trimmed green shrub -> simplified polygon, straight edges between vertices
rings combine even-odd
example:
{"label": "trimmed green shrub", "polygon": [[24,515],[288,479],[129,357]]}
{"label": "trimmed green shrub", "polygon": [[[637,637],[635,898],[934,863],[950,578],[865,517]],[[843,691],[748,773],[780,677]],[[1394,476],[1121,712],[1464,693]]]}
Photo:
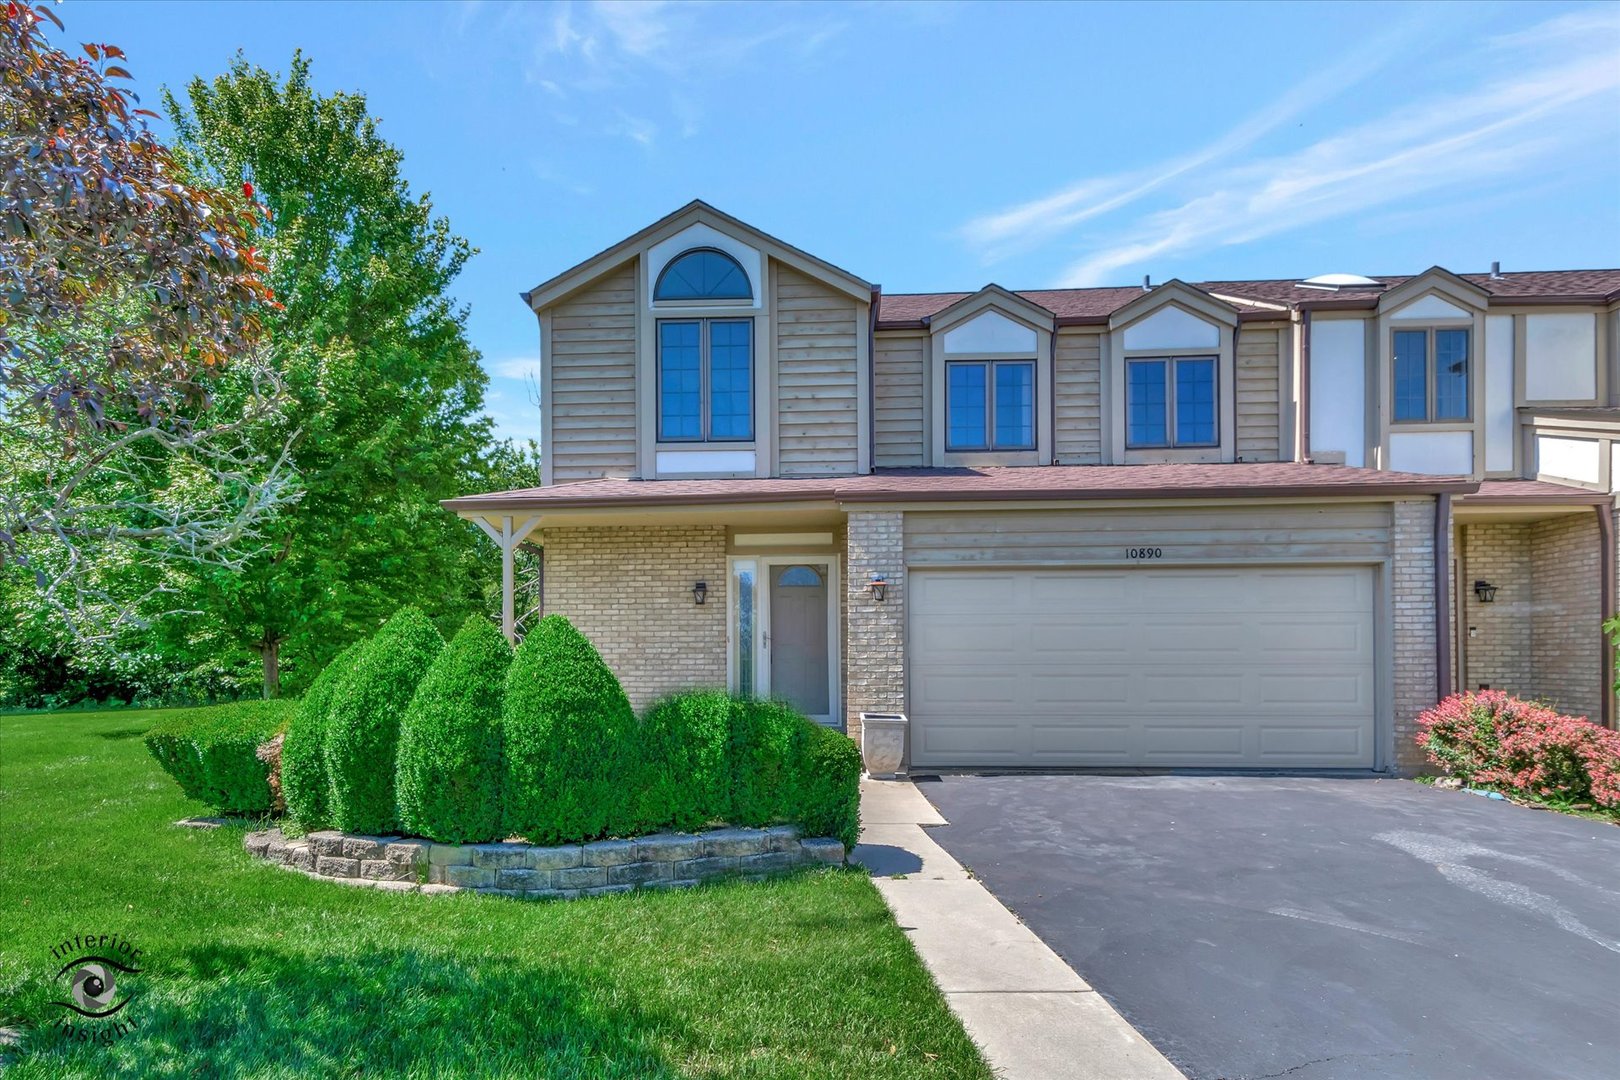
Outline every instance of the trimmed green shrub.
{"label": "trimmed green shrub", "polygon": [[791,768],[793,783],[783,814],[799,827],[804,837],[835,837],[848,848],[853,847],[859,832],[859,786],[863,765],[860,751],[854,740],[841,733],[806,720],[795,741]]}
{"label": "trimmed green shrub", "polygon": [[325,759],[325,739],[330,709],[337,692],[354,666],[363,642],[355,642],[339,653],[316,678],[291,719],[281,751],[281,784],[288,815],[296,824],[307,830],[325,827],[328,822],[331,782]]}
{"label": "trimmed green shrub", "polygon": [[473,615],[437,657],[419,683],[401,724],[397,754],[396,781],[399,821],[406,832],[446,843],[480,842],[501,839],[501,739],[500,718],[505,681],[514,653],[500,631],[486,619]]}
{"label": "trimmed green shrub", "polygon": [[257,747],[273,738],[288,720],[293,704],[287,701],[250,701],[169,712],[143,737],[148,750],[188,796],[224,813],[263,813],[272,810],[273,796],[269,782],[269,765],[256,756]]}
{"label": "trimmed green shrub", "polygon": [[587,638],[564,617],[555,614],[542,619],[519,646],[508,674],[502,716],[504,747],[503,793],[505,830],[539,845],[587,840],[607,835],[628,835],[634,828],[633,768],[637,759],[630,744],[638,729],[624,689]]}
{"label": "trimmed green shrub", "polygon": [[328,712],[324,746],[326,766],[331,780],[330,820],[333,827],[349,832],[378,834],[394,832],[398,826],[395,793],[396,756],[401,719],[419,683],[444,644],[441,634],[417,608],[401,608],[361,648],[347,677],[337,687]]}
{"label": "trimmed green shrub", "polygon": [[673,695],[652,705],[642,718],[636,746],[642,765],[637,778],[636,828],[645,831],[673,830],[698,832],[711,822],[727,820],[731,816],[729,744],[733,713],[743,704],[723,691],[698,691]]}
{"label": "trimmed green shrub", "polygon": [[783,702],[738,700],[734,709],[728,753],[731,771],[728,820],[734,825],[761,826],[789,818],[788,801],[792,786],[791,768],[795,740],[810,721]]}

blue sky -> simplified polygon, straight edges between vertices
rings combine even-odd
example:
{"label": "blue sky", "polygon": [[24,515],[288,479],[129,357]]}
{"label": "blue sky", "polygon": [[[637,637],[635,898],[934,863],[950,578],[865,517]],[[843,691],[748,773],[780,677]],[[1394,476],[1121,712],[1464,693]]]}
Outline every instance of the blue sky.
{"label": "blue sky", "polygon": [[1489,4],[1020,5],[1004,4],[340,4],[68,2],[57,8],[72,38],[122,45],[142,92],[219,73],[239,47],[255,63],[280,71],[300,46],[312,58],[317,86],[365,91],[386,135],[404,150],[407,177],[480,251],[456,286],[491,378],[490,411],[505,435],[538,436],[524,376],[537,366],[537,326],[516,295],[697,196],[894,292],[972,289],[992,280],[1014,289],[1159,280],[1413,272],[1437,263],[1459,271],[1620,266],[1620,4]]}

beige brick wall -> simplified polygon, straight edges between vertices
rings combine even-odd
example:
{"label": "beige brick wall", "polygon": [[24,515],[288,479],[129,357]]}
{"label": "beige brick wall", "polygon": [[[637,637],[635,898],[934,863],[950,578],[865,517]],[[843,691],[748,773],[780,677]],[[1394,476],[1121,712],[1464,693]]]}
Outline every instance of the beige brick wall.
{"label": "beige brick wall", "polygon": [[[848,518],[845,587],[846,634],[845,641],[845,696],[846,726],[851,737],[860,740],[860,712],[903,712],[905,708],[904,638],[905,630],[905,601],[903,516],[901,512],[851,511]],[[881,574],[887,582],[884,601],[874,601],[867,586],[874,574]]]}
{"label": "beige brick wall", "polygon": [[[1484,685],[1516,695],[1533,695],[1536,691],[1531,661],[1533,598],[1529,525],[1524,523],[1464,524],[1461,529],[1463,569],[1466,580],[1459,583],[1465,624],[1462,634],[1464,672],[1459,680],[1459,690],[1475,690]],[[1473,592],[1473,581],[1484,580],[1498,587],[1493,603],[1481,603]]]}
{"label": "beige brick wall", "polygon": [[1544,520],[1527,526],[1531,567],[1531,663],[1535,695],[1564,713],[1601,720],[1603,658],[1602,654],[1599,531],[1595,514],[1589,512]]}
{"label": "beige brick wall", "polygon": [[[612,527],[545,529],[544,533],[544,613],[565,615],[590,639],[623,684],[633,706],[639,709],[668,692],[696,687],[725,687],[727,676],[727,583],[726,534],[724,526],[684,526],[680,527]],[[705,605],[694,604],[692,586],[702,579],[709,587]]]}
{"label": "beige brick wall", "polygon": [[1436,620],[1434,523],[1435,503],[1434,499],[1398,501],[1394,504],[1392,561],[1394,721],[1395,765],[1404,771],[1422,767],[1425,757],[1415,743],[1416,715],[1434,703],[1437,697],[1436,658],[1438,645]]}

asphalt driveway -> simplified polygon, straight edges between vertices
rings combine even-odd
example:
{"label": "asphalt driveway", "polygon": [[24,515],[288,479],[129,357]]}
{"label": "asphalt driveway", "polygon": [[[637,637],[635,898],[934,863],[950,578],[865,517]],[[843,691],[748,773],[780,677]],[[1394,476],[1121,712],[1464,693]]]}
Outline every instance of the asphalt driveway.
{"label": "asphalt driveway", "polygon": [[1271,777],[1022,775],[946,777],[917,785],[951,823],[929,833],[1112,1003],[1131,1023],[1193,1080],[1332,1080],[1376,1077],[1613,1080],[1620,1075],[1620,829],[1616,827],[1396,780]]}

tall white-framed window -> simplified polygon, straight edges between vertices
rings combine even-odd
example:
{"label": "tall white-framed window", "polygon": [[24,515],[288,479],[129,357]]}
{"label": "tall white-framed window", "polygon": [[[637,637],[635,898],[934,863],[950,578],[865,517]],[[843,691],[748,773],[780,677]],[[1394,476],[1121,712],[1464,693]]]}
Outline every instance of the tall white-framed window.
{"label": "tall white-framed window", "polygon": [[746,442],[754,436],[753,377],[753,322],[751,318],[659,319],[657,341],[658,438],[660,442]]}
{"label": "tall white-framed window", "polygon": [[728,683],[731,691],[744,697],[754,698],[759,690],[757,659],[759,651],[759,564],[756,558],[733,557],[729,561],[729,593],[730,611],[728,619]]}

